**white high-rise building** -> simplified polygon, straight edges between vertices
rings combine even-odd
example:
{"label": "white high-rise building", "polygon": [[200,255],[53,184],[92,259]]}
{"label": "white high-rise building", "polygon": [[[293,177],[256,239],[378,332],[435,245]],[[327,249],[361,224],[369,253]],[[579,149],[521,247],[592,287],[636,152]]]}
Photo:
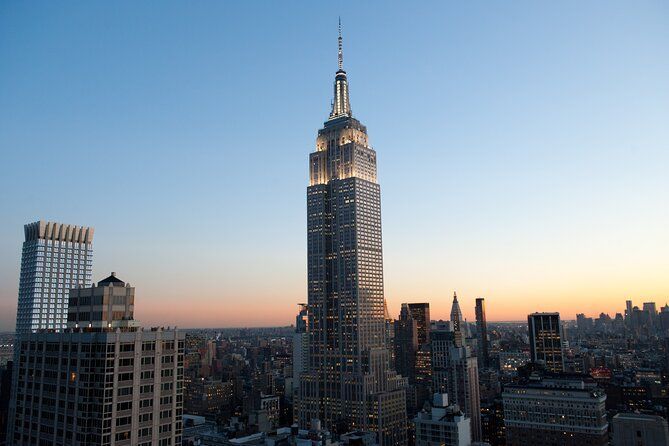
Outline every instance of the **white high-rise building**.
{"label": "white high-rise building", "polygon": [[39,221],[25,225],[25,240],[23,244],[16,326],[16,331],[19,335],[44,329],[61,330],[66,329],[69,290],[81,286],[90,287],[92,278],[92,244],[94,228],[43,221]]}

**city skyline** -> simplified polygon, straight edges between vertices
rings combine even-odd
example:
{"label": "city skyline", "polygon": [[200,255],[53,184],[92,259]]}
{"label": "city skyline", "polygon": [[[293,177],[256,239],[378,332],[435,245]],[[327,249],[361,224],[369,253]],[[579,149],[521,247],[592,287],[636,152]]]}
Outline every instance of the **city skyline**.
{"label": "city skyline", "polygon": [[[176,22],[181,9],[175,4],[147,30],[138,21],[151,10],[141,6],[130,7],[140,15],[125,33],[118,27],[124,17],[101,5],[59,12],[49,7],[30,27],[26,21],[38,11],[25,6],[5,7],[7,17],[23,26],[0,26],[0,56],[17,62],[0,70],[0,114],[0,148],[6,161],[0,168],[3,216],[0,223],[0,330],[14,329],[23,225],[41,219],[96,227],[94,280],[115,269],[145,296],[137,308],[138,318],[147,324],[168,321],[182,327],[287,325],[294,320],[294,303],[306,301],[306,248],[303,194],[308,172],[302,159],[314,149],[313,135],[331,95],[336,15],[343,15],[355,113],[371,127],[383,186],[385,289],[391,316],[398,316],[401,302],[430,302],[432,319],[448,319],[452,293],[457,291],[465,319],[474,323],[474,298],[485,297],[487,321],[521,320],[534,311],[554,311],[571,320],[578,313],[621,312],[626,299],[663,305],[669,298],[666,261],[668,212],[662,192],[669,189],[663,169],[669,162],[664,145],[669,133],[661,124],[669,119],[669,63],[653,58],[669,45],[664,6],[592,3],[577,14],[559,6],[529,8],[509,5],[501,11],[483,11],[472,6],[441,6],[438,11],[450,27],[444,32],[423,8],[405,18],[429,24],[411,36],[398,29],[401,13],[362,6],[358,13],[309,7],[302,11],[265,10],[259,19],[271,37],[254,37],[237,46],[229,40],[241,27],[229,21],[236,14],[250,21],[249,10],[223,11],[231,30],[220,29],[196,7]],[[94,39],[88,44],[74,41],[66,26],[92,21],[82,32]],[[484,24],[495,25],[482,38],[468,31],[475,11]],[[432,40],[445,45],[438,54],[412,50]],[[110,65],[127,58],[140,73],[131,75]],[[168,60],[169,48],[159,38],[166,37],[183,65]],[[243,76],[266,65],[277,67],[268,75]],[[111,37],[103,38],[93,24],[109,26]],[[544,31],[535,21],[557,14]],[[66,66],[55,62],[83,56],[83,62]],[[323,16],[306,25],[297,19],[317,13]],[[299,94],[274,91],[279,83],[292,91],[303,87]],[[560,29],[561,20],[577,21],[569,30]],[[42,81],[43,91],[30,93],[28,87]],[[263,64],[248,56],[257,49]],[[294,79],[282,79],[292,65]],[[514,32],[513,16],[524,26]],[[178,39],[193,34],[190,45]],[[550,48],[552,59],[538,56]],[[535,115],[539,103],[547,116]],[[106,49],[104,57],[90,53]]]}

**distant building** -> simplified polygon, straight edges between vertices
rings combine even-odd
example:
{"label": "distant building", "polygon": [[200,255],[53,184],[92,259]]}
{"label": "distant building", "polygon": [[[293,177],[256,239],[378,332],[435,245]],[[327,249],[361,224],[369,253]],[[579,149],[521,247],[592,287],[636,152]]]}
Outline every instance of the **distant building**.
{"label": "distant building", "polygon": [[301,376],[303,373],[307,372],[309,364],[309,348],[308,317],[308,309],[306,304],[300,304],[300,310],[296,318],[296,325],[292,340],[292,379],[290,383],[289,393],[288,397],[293,401],[294,407],[294,413],[296,417],[299,408],[299,391]]}
{"label": "distant building", "polygon": [[617,413],[612,420],[612,446],[669,446],[669,430],[667,420],[659,416],[649,415],[634,413]]}
{"label": "distant building", "polygon": [[535,378],[524,384],[506,386],[502,395],[503,400],[504,420],[506,431],[506,445],[511,446],[559,445],[572,446],[603,446],[608,445],[608,426],[605,407],[606,395],[603,391],[597,388],[596,383],[586,381],[581,377],[566,377]]}
{"label": "distant building", "polygon": [[91,285],[92,258],[93,254],[92,245],[94,229],[90,227],[84,227],[53,222],[39,221],[24,225],[25,239],[23,243],[16,326],[16,331],[19,335],[44,329],[61,330],[66,328],[69,292],[73,288]]}
{"label": "distant building", "polygon": [[448,396],[445,394],[435,394],[433,400],[431,409],[420,411],[414,421],[416,433],[416,446],[471,446],[471,433],[470,420],[460,409],[457,405],[448,405]]}
{"label": "distant building", "polygon": [[233,399],[233,381],[223,381],[219,379],[203,378],[199,378],[187,383],[185,391],[185,400],[184,407],[187,413],[195,415],[206,415],[214,418],[219,414],[225,414],[229,415]]}
{"label": "distant building", "polygon": [[408,307],[412,317],[417,322],[418,339],[419,347],[430,343],[430,326],[431,324],[429,303],[409,303]]}
{"label": "distant building", "polygon": [[562,332],[559,313],[533,313],[528,316],[528,322],[530,349],[530,358],[532,362],[538,362],[543,363],[548,371],[555,372],[560,372],[564,371],[564,357],[562,337]]}
{"label": "distant building", "polygon": [[478,355],[480,368],[489,368],[490,366],[489,345],[486,316],[485,307],[485,302],[484,298],[477,298],[476,301],[475,311],[478,341]]}
{"label": "distant building", "polygon": [[249,424],[256,426],[258,431],[267,433],[272,431],[279,427],[280,409],[280,401],[278,396],[274,395],[267,395],[261,394],[256,396],[256,400],[254,403],[255,409],[251,411],[249,419]]}
{"label": "distant building", "polygon": [[431,335],[432,367],[432,377],[433,383],[432,387],[436,393],[447,393],[453,403],[458,405],[471,422],[471,436],[473,440],[479,441],[481,437],[480,404],[480,396],[477,358],[471,354],[470,348],[462,345],[462,338],[460,332],[444,331],[433,331]]}
{"label": "distant building", "polygon": [[18,349],[18,363],[14,370],[10,408],[10,445],[37,444],[56,444],[77,446],[122,444],[144,446],[181,445],[183,385],[184,333],[176,330],[151,329],[146,331],[137,327],[133,320],[134,289],[112,275],[94,287],[73,290],[70,297],[68,329],[62,332],[44,331],[22,335]]}
{"label": "distant building", "polygon": [[417,407],[420,408],[425,402],[430,400],[430,390],[432,386],[432,360],[431,345],[427,344],[420,347],[416,354],[415,398],[417,403]]}
{"label": "distant building", "polygon": [[394,326],[395,336],[394,340],[395,360],[395,368],[397,372],[403,376],[408,378],[409,384],[413,384],[415,380],[416,353],[418,349],[418,332],[417,323],[413,318],[407,304],[402,304],[400,314],[398,319],[394,321]]}
{"label": "distant building", "polygon": [[453,332],[460,333],[463,331],[463,326],[464,320],[459,303],[457,297],[457,295],[454,291],[452,306],[450,316],[450,320]]}

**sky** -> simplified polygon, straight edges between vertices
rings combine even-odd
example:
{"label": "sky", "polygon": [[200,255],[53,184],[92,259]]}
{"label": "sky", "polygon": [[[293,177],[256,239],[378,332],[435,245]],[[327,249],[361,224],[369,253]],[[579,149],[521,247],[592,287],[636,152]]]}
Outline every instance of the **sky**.
{"label": "sky", "polygon": [[0,12],[0,330],[14,329],[23,224],[41,219],[95,227],[93,277],[97,282],[112,271],[137,288],[135,317],[145,324],[202,327],[287,325],[294,321],[298,302],[306,302],[306,194],[309,152],[315,150],[316,133],[328,116],[337,61],[337,17],[343,18],[344,66],[348,73],[353,114],[367,126],[372,147],[377,151],[382,200],[385,293],[391,315],[397,316],[401,302],[430,302],[434,319],[448,318],[453,292],[457,290],[465,318],[473,320],[474,298],[486,297],[488,320],[521,320],[534,311],[560,311],[564,319],[624,311],[624,300],[669,302],[669,3],[661,1],[592,1],[550,2],[515,1],[445,2],[156,2],[1,2]]}

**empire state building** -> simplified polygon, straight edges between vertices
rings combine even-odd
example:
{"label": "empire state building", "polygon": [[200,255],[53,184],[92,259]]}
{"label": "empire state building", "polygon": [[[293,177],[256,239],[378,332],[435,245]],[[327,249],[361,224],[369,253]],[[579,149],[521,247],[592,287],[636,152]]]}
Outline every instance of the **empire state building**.
{"label": "empire state building", "polygon": [[297,409],[298,422],[303,429],[309,427],[314,420],[320,420],[324,428],[339,434],[352,430],[376,431],[380,446],[406,445],[406,380],[391,369],[385,330],[380,190],[377,180],[376,152],[369,145],[366,127],[352,116],[347,75],[344,70],[341,31],[340,25],[338,60],[339,64],[334,83],[334,98],[329,118],[318,132],[315,151],[309,157],[310,184],[307,190],[309,355],[308,370],[301,375]]}

